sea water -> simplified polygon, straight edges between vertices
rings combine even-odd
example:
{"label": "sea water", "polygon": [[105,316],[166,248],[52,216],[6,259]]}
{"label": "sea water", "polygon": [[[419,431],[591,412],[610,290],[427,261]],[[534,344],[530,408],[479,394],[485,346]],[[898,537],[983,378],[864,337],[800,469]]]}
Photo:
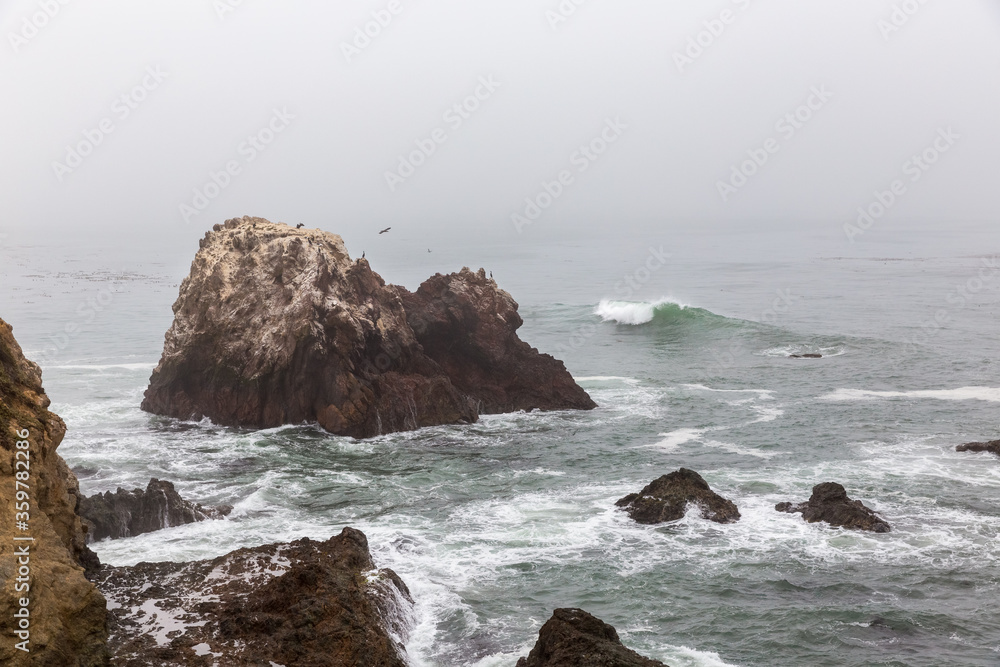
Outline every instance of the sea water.
{"label": "sea water", "polygon": [[[1000,438],[1000,382],[996,340],[1000,324],[1000,243],[987,227],[962,234],[924,232],[869,246],[758,232],[651,234],[611,240],[530,240],[484,245],[438,242],[429,254],[385,241],[366,256],[385,278],[413,289],[430,274],[483,266],[521,303],[522,339],[560,359],[600,406],[597,410],[484,416],[477,424],[438,427],[362,440],[331,436],[310,423],[254,432],[143,414],[138,407],[172,318],[170,307],[197,246],[8,245],[2,249],[0,309],[29,357],[42,360],[46,390],[70,429],[59,451],[77,473],[84,494],[145,486],[151,476],[172,481],[184,497],[205,504],[232,504],[231,517],[91,545],[106,564],[211,558],[242,547],[307,537],[324,540],[349,525],[366,532],[377,564],[398,571],[417,603],[406,652],[412,665],[510,665],[533,646],[539,628],[556,607],[581,607],[615,626],[627,646],[675,667],[746,666],[1000,665],[1000,458],[954,451],[961,442]],[[680,467],[692,468],[741,509],[741,522],[719,526],[692,513],[676,523],[640,526],[614,507],[615,500]],[[773,510],[777,502],[806,500],[814,484],[835,480],[890,522],[893,532],[879,535],[835,529]],[[791,359],[792,354],[822,354],[820,359]]]}

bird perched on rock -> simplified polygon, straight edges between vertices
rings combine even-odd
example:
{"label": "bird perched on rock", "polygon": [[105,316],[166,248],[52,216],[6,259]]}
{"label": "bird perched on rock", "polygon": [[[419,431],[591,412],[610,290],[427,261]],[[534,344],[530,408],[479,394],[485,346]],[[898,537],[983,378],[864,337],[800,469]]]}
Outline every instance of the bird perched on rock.
{"label": "bird perched on rock", "polygon": [[386,233],[391,230],[391,227],[387,227],[379,232],[380,235]]}
{"label": "bird perched on rock", "polygon": [[296,229],[300,229],[304,227],[304,223],[299,223],[296,225]]}

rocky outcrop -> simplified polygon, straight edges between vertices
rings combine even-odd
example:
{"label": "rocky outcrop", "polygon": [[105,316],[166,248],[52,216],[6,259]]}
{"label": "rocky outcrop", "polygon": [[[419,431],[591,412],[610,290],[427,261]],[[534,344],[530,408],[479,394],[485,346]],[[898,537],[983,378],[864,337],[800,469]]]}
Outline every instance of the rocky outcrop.
{"label": "rocky outcrop", "polygon": [[[56,451],[66,432],[64,421],[48,410],[50,402],[42,387],[40,367],[25,359],[9,325],[0,319],[0,498],[5,499],[0,516],[0,628],[0,665],[91,667],[107,665],[105,599],[85,575],[85,568],[95,572],[100,562],[86,546],[85,531],[76,511],[80,495],[77,479]],[[15,619],[23,600],[29,601],[27,619]],[[28,654],[15,647],[26,640]],[[23,502],[24,516],[14,504]]]}
{"label": "rocky outcrop", "polygon": [[88,529],[88,540],[114,539],[139,535],[173,526],[178,526],[208,519],[219,519],[232,512],[232,506],[207,507],[184,500],[177,492],[171,482],[154,479],[150,480],[145,491],[137,488],[127,492],[119,487],[115,493],[108,492],[82,498],[79,507],[79,513]]}
{"label": "rocky outcrop", "polygon": [[523,657],[518,660],[516,667],[667,667],[661,662],[646,658],[627,648],[622,644],[614,627],[580,609],[556,609],[551,617],[541,628],[538,641],[527,657]]}
{"label": "rocky outcrop", "polygon": [[213,560],[184,563],[141,563],[133,567],[104,567],[99,584],[109,598],[110,644],[116,664],[125,667],[153,665],[225,665],[229,667],[280,665],[307,667],[405,667],[403,646],[410,624],[413,602],[404,583],[391,570],[374,568],[364,533],[347,527],[341,534],[322,543],[308,539],[236,551]]}
{"label": "rocky outcrop", "polygon": [[994,440],[996,441],[982,442],[976,442],[960,445],[956,447],[956,451],[961,452],[990,452],[1000,457],[1000,440]]}
{"label": "rocky outcrop", "polygon": [[426,354],[442,368],[455,387],[474,400],[480,413],[493,414],[524,410],[591,409],[597,406],[576,383],[559,360],[538,351],[519,339],[516,332],[523,322],[518,312],[518,304],[480,269],[477,273],[465,268],[461,272],[448,275],[437,274],[424,282],[414,294],[398,287],[409,324]]}
{"label": "rocky outcrop", "polygon": [[739,510],[733,502],[713,492],[707,482],[697,473],[688,469],[682,468],[674,472],[662,476],[645,487],[638,494],[630,494],[616,502],[616,506],[624,508],[633,520],[642,524],[654,524],[678,520],[684,517],[690,504],[698,507],[703,518],[720,523],[734,523],[740,519]]}
{"label": "rocky outcrop", "polygon": [[481,271],[433,277],[414,294],[383,282],[364,259],[352,261],[340,237],[320,230],[297,229],[258,218],[232,219],[206,234],[174,306],[175,320],[166,335],[163,357],[153,373],[141,407],[148,412],[184,419],[210,418],[221,425],[263,428],[313,421],[334,434],[364,437],[434,425],[476,421],[479,413],[509,410],[591,408],[595,405],[557,360],[539,353],[517,339],[517,303]]}
{"label": "rocky outcrop", "polygon": [[792,513],[801,513],[808,523],[825,522],[833,526],[879,533],[887,533],[891,530],[890,525],[860,501],[850,499],[844,487],[838,483],[828,482],[814,486],[811,498],[806,503],[794,504],[787,502],[776,505],[776,511]]}

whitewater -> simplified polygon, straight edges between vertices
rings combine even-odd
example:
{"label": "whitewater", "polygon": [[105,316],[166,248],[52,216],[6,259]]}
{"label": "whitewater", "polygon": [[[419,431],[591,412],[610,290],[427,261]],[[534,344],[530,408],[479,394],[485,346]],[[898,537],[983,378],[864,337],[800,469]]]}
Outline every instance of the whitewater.
{"label": "whitewater", "polygon": [[[137,409],[173,314],[169,311],[194,248],[51,248],[0,268],[6,290],[0,307],[29,357],[42,358],[46,390],[70,429],[59,451],[78,475],[84,494],[146,485],[150,477],[172,480],[186,499],[236,507],[230,517],[92,545],[102,561],[113,564],[214,557],[240,547],[311,537],[324,540],[349,525],[367,533],[377,565],[396,569],[412,591],[417,606],[405,650],[415,666],[510,666],[530,649],[554,607],[580,606],[615,626],[627,646],[674,667],[1000,665],[1000,626],[992,610],[1000,590],[1000,460],[989,454],[958,453],[955,444],[1000,437],[996,343],[1000,294],[994,286],[949,309],[948,325],[925,327],[947,303],[948,293],[974,273],[993,238],[987,235],[956,248],[933,238],[846,258],[801,246],[780,253],[756,235],[720,251],[708,237],[673,238],[673,259],[629,299],[614,295],[614,285],[643,259],[649,240],[506,247],[435,246],[433,256],[367,252],[375,271],[411,289],[432,272],[484,265],[521,304],[522,339],[560,358],[601,407],[591,412],[520,413],[485,417],[477,424],[436,427],[361,441],[331,436],[310,423],[256,431],[153,417]],[[742,521],[724,527],[691,514],[673,524],[640,527],[613,506],[617,499],[680,467],[692,468],[741,509]],[[815,483],[837,481],[891,523],[893,532],[876,536],[813,525],[773,509],[777,502],[806,500]],[[77,306],[102,289],[114,298],[91,322],[78,321]],[[80,328],[54,355],[44,351],[69,322]]]}

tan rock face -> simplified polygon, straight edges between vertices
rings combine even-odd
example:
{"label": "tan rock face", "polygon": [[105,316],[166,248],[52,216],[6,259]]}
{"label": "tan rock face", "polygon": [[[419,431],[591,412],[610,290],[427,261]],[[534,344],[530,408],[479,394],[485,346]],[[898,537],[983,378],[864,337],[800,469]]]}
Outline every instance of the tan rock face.
{"label": "tan rock face", "polygon": [[[25,359],[8,323],[0,319],[0,497],[5,501],[0,509],[0,577],[3,587],[0,597],[0,664],[88,667],[108,664],[105,598],[85,577],[84,566],[94,571],[98,565],[96,557],[87,549],[84,530],[76,510],[80,494],[78,482],[56,450],[67,430],[61,418],[47,410],[50,403],[42,388],[40,367]],[[16,461],[25,459],[16,445],[25,430],[30,444],[28,477],[29,511],[28,530],[20,530],[15,513],[16,489]],[[29,654],[14,648],[14,616],[22,598],[29,599]],[[28,582],[19,581],[21,554],[14,551],[28,545]],[[34,541],[15,542],[14,537],[34,537]],[[27,591],[15,590],[26,582],[31,588]]]}
{"label": "tan rock face", "polygon": [[[466,271],[443,279],[449,284],[414,294],[385,283],[364,260],[351,261],[341,237],[317,230],[305,230],[248,217],[230,220],[206,235],[174,307],[175,320],[166,336],[163,357],[154,371],[142,407],[149,412],[186,419],[210,418],[218,424],[264,428],[315,420],[332,433],[363,437],[433,425],[476,421],[486,390],[471,393],[467,387],[478,383],[460,375],[473,367],[451,357],[427,355],[418,337],[430,330],[462,338],[462,350],[508,349],[522,320],[516,315],[517,304],[484,275]],[[520,343],[519,364],[531,359],[533,376],[545,379],[540,388],[508,381],[510,392],[527,394],[488,401],[496,410],[595,407],[560,363]],[[502,366],[516,357],[494,354],[475,361],[481,376],[496,375],[492,388],[517,375],[519,369]],[[471,297],[485,300],[465,320],[449,330],[434,323],[468,302]],[[459,300],[425,315],[420,311],[447,292]],[[562,390],[569,389],[573,400],[567,400]],[[436,340],[437,345],[447,347],[448,341]]]}

